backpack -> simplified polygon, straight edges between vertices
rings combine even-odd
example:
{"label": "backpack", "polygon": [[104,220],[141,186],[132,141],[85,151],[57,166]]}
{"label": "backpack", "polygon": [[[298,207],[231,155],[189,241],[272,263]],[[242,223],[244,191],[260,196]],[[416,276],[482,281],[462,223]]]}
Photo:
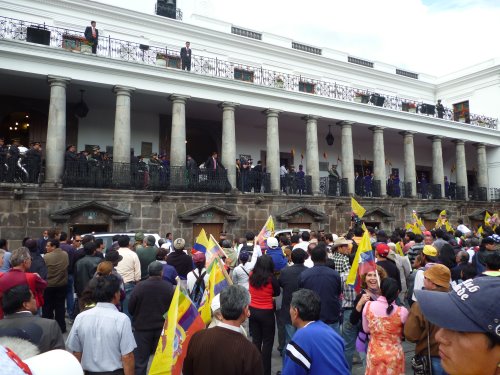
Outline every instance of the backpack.
{"label": "backpack", "polygon": [[239,252],[239,254],[240,254],[245,251],[251,256],[253,253],[254,247],[249,245],[245,243],[241,248]]}
{"label": "backpack", "polygon": [[205,290],[205,286],[204,277],[206,275],[206,271],[205,271],[199,275],[198,275],[193,271],[194,276],[196,277],[196,281],[194,286],[189,296],[197,308],[199,308],[203,298]]}

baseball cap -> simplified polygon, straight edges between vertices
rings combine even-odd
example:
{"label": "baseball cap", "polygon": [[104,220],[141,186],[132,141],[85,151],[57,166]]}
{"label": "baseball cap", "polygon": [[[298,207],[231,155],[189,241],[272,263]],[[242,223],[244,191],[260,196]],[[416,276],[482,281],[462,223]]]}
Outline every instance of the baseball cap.
{"label": "baseball cap", "polygon": [[142,232],[137,232],[135,235],[135,241],[143,241],[145,236],[144,237],[144,233]]}
{"label": "baseball cap", "polygon": [[435,264],[423,272],[424,276],[437,285],[445,288],[449,288],[450,284],[451,277],[451,273],[449,268],[441,264]]}
{"label": "baseball cap", "polygon": [[239,257],[240,261],[244,262],[248,261],[248,260],[250,256],[250,254],[246,251],[241,251],[239,255]]}
{"label": "baseball cap", "polygon": [[376,252],[381,256],[386,258],[390,251],[390,249],[388,245],[384,243],[381,243],[376,246]]}
{"label": "baseball cap", "polygon": [[266,241],[267,246],[270,248],[275,248],[279,247],[279,245],[278,240],[274,237],[269,237]]}
{"label": "baseball cap", "polygon": [[175,250],[183,250],[185,245],[185,240],[182,238],[177,238],[174,242],[174,244],[173,245]]}
{"label": "baseball cap", "polygon": [[436,248],[434,246],[430,245],[425,245],[422,251],[425,255],[433,257],[437,257],[438,256],[438,252]]}
{"label": "baseball cap", "polygon": [[495,240],[491,237],[485,237],[487,238],[483,238],[481,242],[481,245],[491,244],[495,244]]}
{"label": "baseball cap", "polygon": [[455,331],[470,332],[490,333],[500,339],[500,305],[497,298],[500,294],[500,277],[485,276],[467,280],[457,286],[456,289],[448,293],[422,290],[415,290],[417,300],[424,315],[430,322],[440,327]]}

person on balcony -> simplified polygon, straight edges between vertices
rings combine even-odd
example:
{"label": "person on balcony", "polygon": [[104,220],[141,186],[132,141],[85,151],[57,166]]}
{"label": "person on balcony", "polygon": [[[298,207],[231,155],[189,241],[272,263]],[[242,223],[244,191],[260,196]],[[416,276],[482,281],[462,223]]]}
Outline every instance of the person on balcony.
{"label": "person on balcony", "polygon": [[86,41],[87,40],[90,44],[91,42],[92,54],[96,54],[97,47],[98,43],[98,30],[96,27],[96,21],[91,21],[91,26],[87,26],[84,33]]}
{"label": "person on balcony", "polygon": [[28,181],[32,183],[37,183],[39,174],[41,169],[42,162],[41,143],[39,142],[32,142],[30,145],[30,149],[26,153],[25,157],[27,166],[28,177]]}
{"label": "person on balcony", "polygon": [[298,194],[302,195],[303,194],[306,192],[305,173],[303,169],[303,165],[301,163],[299,166],[299,171],[296,173],[297,185]]}
{"label": "person on balcony", "polygon": [[364,180],[365,196],[371,197],[372,195],[373,176],[368,168],[365,172]]}
{"label": "person on balcony", "polygon": [[180,53],[182,66],[182,70],[185,70],[190,71],[191,69],[191,57],[192,51],[190,48],[190,42],[187,41],[185,44],[185,47],[182,47]]}
{"label": "person on balcony", "polygon": [[218,158],[218,154],[215,150],[214,153],[213,151],[211,157],[209,157],[205,163],[205,168],[207,172],[208,178],[210,180],[216,180],[219,173],[225,169],[223,165],[220,162]]}

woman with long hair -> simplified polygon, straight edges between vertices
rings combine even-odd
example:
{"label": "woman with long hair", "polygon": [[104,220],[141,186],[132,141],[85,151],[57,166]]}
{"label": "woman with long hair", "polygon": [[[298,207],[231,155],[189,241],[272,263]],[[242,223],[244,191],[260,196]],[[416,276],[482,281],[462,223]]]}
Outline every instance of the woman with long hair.
{"label": "woman with long hair", "polygon": [[381,296],[375,301],[367,301],[362,313],[363,325],[363,330],[371,335],[371,337],[368,345],[366,375],[376,375],[380,374],[395,375],[405,374],[405,357],[401,342],[403,331],[403,326],[408,316],[408,310],[404,307],[397,306],[395,302],[399,293],[397,281],[391,278],[387,278],[382,281],[380,286]]}
{"label": "woman with long hair", "polygon": [[271,375],[271,357],[274,340],[275,330],[275,321],[273,297],[278,296],[280,292],[279,284],[274,275],[274,264],[272,258],[268,255],[261,255],[257,260],[254,268],[249,277],[249,291],[251,296],[249,325],[253,343],[261,353],[264,369],[264,375]]}

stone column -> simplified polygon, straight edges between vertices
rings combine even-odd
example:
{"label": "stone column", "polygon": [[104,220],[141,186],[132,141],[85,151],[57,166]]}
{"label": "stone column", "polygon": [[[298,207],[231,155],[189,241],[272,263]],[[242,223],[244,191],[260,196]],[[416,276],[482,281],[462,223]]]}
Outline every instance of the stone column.
{"label": "stone column", "polygon": [[486,149],[484,143],[479,143],[475,145],[477,149],[477,183],[479,188],[488,188],[489,183],[488,182],[488,173],[487,166]]}
{"label": "stone column", "polygon": [[268,109],[264,111],[267,117],[267,137],[266,160],[266,169],[269,174],[270,172],[271,188],[271,192],[277,195],[280,191],[280,161],[279,138],[279,133],[278,118],[281,111],[276,109]]}
{"label": "stone column", "polygon": [[48,82],[50,85],[50,98],[48,120],[45,160],[46,164],[46,170],[45,183],[48,185],[56,185],[60,184],[64,169],[64,159],[66,140],[66,88],[71,78],[55,76],[48,76]]}
{"label": "stone column", "polygon": [[456,148],[456,183],[457,187],[465,187],[465,200],[468,200],[468,193],[467,170],[466,163],[465,146],[465,142],[462,140],[454,140]]}
{"label": "stone column", "polygon": [[444,178],[444,171],[442,153],[442,138],[444,137],[438,136],[432,136],[428,138],[432,139],[432,163],[433,167],[432,172],[432,184],[434,185],[441,184],[441,197],[445,197]]}
{"label": "stone column", "polygon": [[374,176],[374,180],[380,181],[380,196],[385,197],[387,193],[386,188],[386,183],[387,175],[386,177],[385,157],[385,153],[383,131],[383,127],[374,126],[369,129],[373,131],[373,154],[374,166],[373,170]]}
{"label": "stone column", "polygon": [[170,159],[170,165],[173,167],[186,167],[186,130],[185,107],[186,101],[191,97],[187,96],[174,94],[169,97],[172,102],[172,119],[171,136]]}
{"label": "stone column", "polygon": [[135,89],[130,87],[120,86],[114,86],[113,91],[116,95],[116,101],[115,122],[114,131],[113,154],[113,163],[121,163],[130,164],[131,134],[131,122],[130,124],[131,114],[130,110],[131,104],[131,94]]}
{"label": "stone column", "polygon": [[312,191],[313,195],[319,194],[320,187],[319,172],[318,138],[317,133],[317,124],[318,116],[309,115],[303,117],[303,120],[306,120],[306,174],[311,176],[312,182]]}
{"label": "stone column", "polygon": [[236,189],[236,166],[235,168],[236,153],[235,118],[235,108],[240,104],[229,102],[224,102],[219,105],[223,110],[222,123],[222,142],[221,159],[222,163],[227,169],[228,180],[231,185],[232,189]]}
{"label": "stone column", "polygon": [[417,196],[416,173],[416,169],[414,149],[414,132],[408,131],[404,131],[399,133],[403,136],[404,148],[404,180],[405,186],[411,186],[411,197],[414,198]]}
{"label": "stone column", "polygon": [[353,153],[352,130],[352,122],[342,121],[338,123],[341,127],[341,148],[342,178],[347,178],[348,182],[348,194],[352,195],[355,193],[354,170],[354,157]]}

